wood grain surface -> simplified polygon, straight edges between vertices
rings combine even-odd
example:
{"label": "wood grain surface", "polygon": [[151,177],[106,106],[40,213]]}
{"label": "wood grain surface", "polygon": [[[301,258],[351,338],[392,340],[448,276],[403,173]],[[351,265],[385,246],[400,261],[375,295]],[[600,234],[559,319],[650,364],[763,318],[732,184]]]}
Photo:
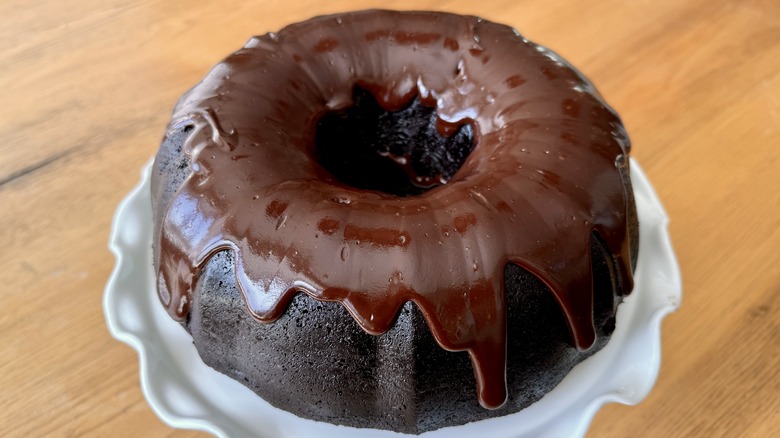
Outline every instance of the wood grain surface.
{"label": "wood grain surface", "polygon": [[203,436],[193,431],[175,431],[156,418],[141,394],[136,351],[109,337],[101,305],[103,288],[115,261],[106,248],[111,218],[118,203],[138,180],[140,168],[155,152],[175,101],[219,60],[242,45],[248,38],[318,14],[371,7],[444,10],[478,15],[516,27],[529,38],[553,48],[587,74],[624,119],[634,144],[633,155],[643,166],[671,216],[671,234],[684,277],[683,307],[663,321],[663,360],[657,384],[647,399],[635,407],[609,405],[598,413],[588,435],[595,437],[725,436],[780,437],[780,41],[780,2],[776,0],[600,1],[522,0],[442,1],[242,1],[238,2],[77,0],[49,1],[5,0],[0,3],[0,365],[0,436]]}

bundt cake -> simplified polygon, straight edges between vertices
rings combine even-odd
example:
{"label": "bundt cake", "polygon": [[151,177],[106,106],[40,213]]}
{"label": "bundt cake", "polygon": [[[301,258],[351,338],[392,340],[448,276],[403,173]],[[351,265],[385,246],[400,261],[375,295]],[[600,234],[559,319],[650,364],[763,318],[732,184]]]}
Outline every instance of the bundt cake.
{"label": "bundt cake", "polygon": [[631,289],[638,244],[636,212],[628,172],[629,141],[619,117],[602,99],[589,81],[556,54],[525,39],[511,28],[474,17],[443,13],[370,11],[319,17],[252,39],[218,65],[179,101],[153,167],[152,194],[155,223],[154,256],[160,301],[189,332],[204,362],[248,386],[269,403],[302,417],[344,425],[416,433],[512,413],[532,404],[558,384],[574,366],[605,345],[614,329],[616,306]]}

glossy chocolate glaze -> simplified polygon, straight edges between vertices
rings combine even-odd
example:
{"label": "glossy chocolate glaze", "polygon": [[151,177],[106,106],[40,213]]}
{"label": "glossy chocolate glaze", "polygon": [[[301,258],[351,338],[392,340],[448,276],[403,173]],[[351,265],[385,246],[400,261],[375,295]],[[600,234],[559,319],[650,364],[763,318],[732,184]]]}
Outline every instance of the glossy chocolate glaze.
{"label": "glossy chocolate glaze", "polygon": [[[503,279],[505,266],[512,262],[534,274],[548,287],[560,305],[577,349],[586,350],[594,343],[592,275],[590,253],[590,233],[598,233],[612,253],[623,294],[632,289],[627,216],[629,191],[625,179],[629,142],[618,116],[605,104],[589,82],[555,54],[521,37],[511,28],[474,18],[439,13],[368,11],[313,19],[252,40],[217,66],[177,104],[170,133],[193,126],[185,147],[193,172],[174,195],[163,217],[157,255],[160,299],[174,318],[185,320],[200,268],[217,252],[228,249],[234,253],[238,283],[251,315],[265,323],[279,318],[296,292],[302,291],[319,300],[340,302],[367,333],[380,334],[391,328],[401,307],[409,300],[417,304],[437,342],[447,350],[469,352],[475,371],[479,401],[486,408],[500,407],[506,399],[506,315]],[[350,108],[355,85],[370,91],[385,110],[396,112],[416,98],[437,108],[437,129],[446,138],[466,122],[472,127],[476,146],[450,181],[417,195],[404,197],[350,187],[334,178],[316,161],[314,147],[317,122],[327,113]]]}

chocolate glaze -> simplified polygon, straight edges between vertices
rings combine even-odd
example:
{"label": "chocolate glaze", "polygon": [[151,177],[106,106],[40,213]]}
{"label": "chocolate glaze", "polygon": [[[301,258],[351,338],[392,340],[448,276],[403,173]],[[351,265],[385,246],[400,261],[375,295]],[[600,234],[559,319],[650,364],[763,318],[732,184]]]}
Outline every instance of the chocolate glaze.
{"label": "chocolate glaze", "polygon": [[[589,82],[555,54],[519,36],[513,29],[476,18],[439,13],[368,11],[313,19],[251,40],[243,48],[218,65],[177,103],[170,133],[189,125],[194,128],[184,146],[193,170],[163,213],[157,255],[160,299],[174,318],[185,320],[199,271],[215,253],[227,249],[234,253],[237,280],[251,315],[264,323],[276,320],[299,290],[319,300],[340,302],[367,333],[382,334],[391,328],[402,306],[409,301],[416,303],[438,343],[447,350],[469,352],[476,376],[480,403],[487,408],[501,407],[506,398],[506,315],[503,279],[505,265],[512,262],[534,274],[548,287],[563,311],[575,346],[583,351],[594,343],[592,275],[589,238],[595,231],[612,252],[623,294],[633,289],[627,223],[629,190],[625,179],[629,142],[618,116],[605,104]],[[402,110],[414,97],[436,106],[438,132],[447,137],[466,122],[472,127],[476,146],[456,174],[445,184],[412,197],[352,188],[334,178],[315,160],[314,141],[317,121],[330,112],[350,108],[355,85],[369,90],[386,111]]]}

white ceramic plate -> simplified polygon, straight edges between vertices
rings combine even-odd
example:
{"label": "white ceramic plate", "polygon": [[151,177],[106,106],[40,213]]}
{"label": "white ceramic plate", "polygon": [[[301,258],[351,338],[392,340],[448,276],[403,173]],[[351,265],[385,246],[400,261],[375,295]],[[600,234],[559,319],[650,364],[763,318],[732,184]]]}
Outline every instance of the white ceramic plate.
{"label": "white ceramic plate", "polygon": [[[141,181],[119,206],[114,217],[109,247],[116,257],[116,265],[105,289],[104,309],[109,329],[114,337],[132,346],[139,354],[142,390],[150,406],[160,418],[172,427],[203,430],[222,437],[396,437],[402,435],[393,432],[350,428],[302,419],[273,407],[242,385],[203,364],[186,331],[168,316],[157,298],[151,257],[152,219],[149,185],[151,164],[142,171]],[[640,251],[634,291],[618,309],[616,330],[606,347],[577,366],[556,388],[535,404],[515,414],[425,433],[424,437],[472,437],[478,434],[500,437],[582,437],[594,415],[607,401],[635,405],[647,395],[654,383],[660,366],[660,322],[665,315],[678,308],[681,297],[681,278],[667,231],[667,217],[648,181],[636,162],[631,162],[631,170],[640,224]]]}

